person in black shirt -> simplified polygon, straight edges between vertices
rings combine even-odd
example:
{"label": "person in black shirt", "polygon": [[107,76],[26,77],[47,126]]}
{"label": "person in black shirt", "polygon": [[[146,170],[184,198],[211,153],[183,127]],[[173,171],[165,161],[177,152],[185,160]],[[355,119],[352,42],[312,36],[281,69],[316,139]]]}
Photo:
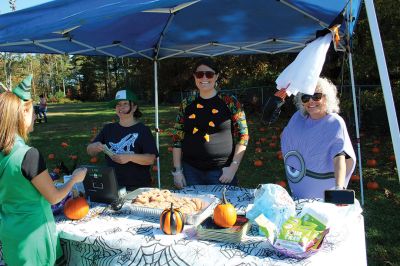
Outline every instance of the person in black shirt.
{"label": "person in black shirt", "polygon": [[93,156],[103,151],[105,152],[105,157],[108,165],[114,167],[119,185],[124,186],[129,190],[133,190],[139,187],[147,187],[151,186],[151,182],[150,167],[158,155],[156,144],[150,129],[138,120],[142,114],[139,110],[136,96],[129,90],[124,90],[117,91],[115,99],[111,103],[115,110],[119,118],[119,122],[107,124],[96,137],[92,143],[87,146],[87,150],[88,154]]}
{"label": "person in black shirt", "polygon": [[208,59],[201,59],[195,67],[194,77],[196,86],[198,90],[198,94],[190,96],[182,101],[175,125],[173,139],[173,162],[174,168],[172,172],[175,186],[181,188],[187,185],[207,184],[226,184],[237,185],[236,173],[245,151],[249,138],[245,115],[240,104],[236,98],[230,95],[218,92],[215,85],[219,75],[219,71],[214,62]]}

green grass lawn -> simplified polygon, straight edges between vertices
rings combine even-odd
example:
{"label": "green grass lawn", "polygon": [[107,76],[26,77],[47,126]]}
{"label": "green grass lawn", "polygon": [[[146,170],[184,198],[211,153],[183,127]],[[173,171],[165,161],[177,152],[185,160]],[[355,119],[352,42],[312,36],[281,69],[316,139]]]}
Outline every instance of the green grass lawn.
{"label": "green grass lawn", "polygon": [[[380,136],[372,132],[365,132],[361,140],[362,148],[365,204],[364,209],[368,265],[400,265],[400,221],[400,187],[396,169],[393,162],[388,159],[393,153],[392,143],[389,136]],[[97,133],[105,124],[117,119],[113,109],[109,109],[106,103],[77,103],[73,104],[50,105],[48,112],[48,123],[36,124],[30,138],[31,144],[39,149],[45,158],[50,172],[56,168],[61,159],[69,168],[75,164],[90,164],[91,157],[86,154],[86,146]],[[248,122],[250,137],[250,142],[238,173],[240,186],[254,188],[259,184],[274,183],[285,179],[283,164],[279,157],[278,152],[280,148],[279,139],[280,132],[287,121],[283,119],[272,128],[265,128],[256,116],[248,116]],[[172,165],[172,155],[168,148],[172,145],[170,134],[175,116],[178,111],[177,107],[163,106],[159,108],[160,134],[160,143],[161,187],[166,188],[173,188],[173,181],[170,172]],[[155,127],[154,106],[140,106],[143,113],[142,121],[151,128]],[[366,183],[373,180],[379,182],[379,189],[375,190],[366,189]],[[378,163],[377,168],[366,168],[366,159],[376,159]],[[349,187],[356,191],[357,197],[360,201],[360,188],[359,183],[352,182]],[[104,157],[99,155],[97,164],[104,164]],[[258,167],[253,163],[257,160],[262,161],[262,166]],[[376,146],[380,149],[379,153],[373,153],[372,148]],[[55,159],[49,160],[48,154],[55,154]],[[74,155],[78,156],[76,162],[70,157]],[[63,142],[68,143],[67,147],[61,146]],[[156,172],[153,171],[153,177],[157,178]]]}

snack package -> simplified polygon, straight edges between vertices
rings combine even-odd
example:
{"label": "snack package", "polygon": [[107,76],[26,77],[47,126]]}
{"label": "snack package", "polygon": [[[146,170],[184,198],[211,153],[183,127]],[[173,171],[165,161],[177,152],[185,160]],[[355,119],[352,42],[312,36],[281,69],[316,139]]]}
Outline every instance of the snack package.
{"label": "snack package", "polygon": [[286,190],[280,186],[275,184],[262,184],[255,192],[255,198],[253,206],[248,212],[247,210],[246,217],[252,221],[254,221],[261,213],[278,228],[281,228],[282,224],[291,216],[296,216],[295,203]]}
{"label": "snack package", "polygon": [[[296,253],[305,252],[314,247],[317,248],[322,239],[324,235],[325,226],[318,220],[310,215],[306,214],[304,220],[294,217],[290,217],[282,226],[278,238],[274,244],[274,246]],[[317,230],[318,227],[324,228],[321,230]]]}

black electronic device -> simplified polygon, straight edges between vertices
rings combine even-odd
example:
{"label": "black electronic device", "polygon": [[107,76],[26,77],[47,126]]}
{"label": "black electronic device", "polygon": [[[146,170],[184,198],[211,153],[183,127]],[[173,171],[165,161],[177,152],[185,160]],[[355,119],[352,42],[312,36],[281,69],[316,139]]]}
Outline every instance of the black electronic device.
{"label": "black electronic device", "polygon": [[126,194],[126,189],[119,187],[116,177],[115,172],[113,167],[105,166],[83,165],[79,167],[87,167],[87,173],[85,178],[83,182],[84,187],[86,196],[90,198],[90,201],[111,204],[109,203],[115,202]]}
{"label": "black electronic device", "polygon": [[328,203],[339,204],[354,204],[355,197],[355,193],[354,190],[326,190],[325,193],[325,197],[324,201]]}

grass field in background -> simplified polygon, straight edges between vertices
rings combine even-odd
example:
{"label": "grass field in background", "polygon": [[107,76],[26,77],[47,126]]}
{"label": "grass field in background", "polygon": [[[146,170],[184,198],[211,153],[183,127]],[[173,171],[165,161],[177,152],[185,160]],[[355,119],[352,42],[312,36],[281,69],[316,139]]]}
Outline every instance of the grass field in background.
{"label": "grass field in background", "polygon": [[[392,143],[389,135],[378,135],[374,132],[362,132],[361,144],[364,184],[364,195],[365,201],[364,210],[368,265],[400,265],[400,186],[394,162],[389,159],[393,152]],[[45,157],[49,171],[55,169],[61,160],[71,169],[73,165],[89,164],[92,159],[86,152],[86,146],[105,124],[117,120],[114,110],[107,107],[107,103],[76,103],[72,104],[64,104],[50,105],[48,109],[48,123],[36,124],[30,138],[31,145],[37,147]],[[256,188],[258,184],[271,183],[276,183],[285,179],[283,163],[278,154],[280,148],[279,137],[281,130],[288,120],[282,119],[272,128],[268,128],[262,125],[256,114],[247,116],[250,138],[250,142],[238,172],[239,184],[244,187]],[[170,172],[172,165],[172,154],[169,150],[172,143],[170,135],[174,119],[178,111],[178,107],[160,106],[159,111],[160,144],[161,188],[173,188],[173,181]],[[141,120],[148,126],[153,129],[155,128],[154,106],[139,106],[144,115]],[[360,196],[360,186],[358,182],[351,182],[349,187],[355,190],[357,198],[361,201]],[[366,184],[370,181],[377,181],[380,187],[375,190],[367,189]],[[366,159],[375,159],[378,167],[370,168],[366,167]],[[104,164],[104,156],[98,155],[96,164]],[[255,166],[255,160],[262,161],[262,166]],[[55,154],[55,159],[49,159],[48,154]],[[153,178],[157,178],[156,172],[152,171]],[[63,147],[63,142],[69,146]]]}

